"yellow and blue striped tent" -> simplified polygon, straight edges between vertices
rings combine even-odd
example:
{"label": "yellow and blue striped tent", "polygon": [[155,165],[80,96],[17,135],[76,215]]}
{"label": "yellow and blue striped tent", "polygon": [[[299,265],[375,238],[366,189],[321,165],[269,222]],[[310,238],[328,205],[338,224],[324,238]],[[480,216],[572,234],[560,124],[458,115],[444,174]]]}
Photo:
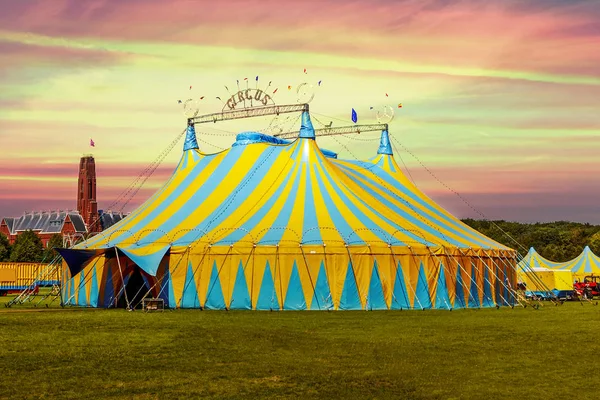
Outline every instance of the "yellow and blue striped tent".
{"label": "yellow and blue striped tent", "polygon": [[585,246],[581,254],[573,260],[563,263],[554,268],[565,270],[570,270],[575,278],[583,281],[584,278],[591,275],[600,276],[600,257],[599,257],[593,253],[589,246]]}
{"label": "yellow and blue striped tent", "polygon": [[231,148],[215,154],[199,152],[193,123],[188,126],[183,155],[171,178],[147,201],[118,224],[72,249],[64,251],[63,303],[83,306],[102,307],[137,304],[142,296],[161,297],[170,308],[282,310],[443,309],[499,306],[513,304],[516,279],[516,252],[484,236],[456,219],[423,194],[403,175],[394,159],[387,131],[383,131],[377,157],[367,161],[337,160],[337,154],[319,149],[309,114],[305,111],[297,140],[287,141],[259,133],[241,133]]}
{"label": "yellow and blue striped tent", "polygon": [[541,256],[532,246],[528,252],[526,256],[521,259],[518,264],[518,271],[526,271],[536,269],[561,269],[569,263],[564,263],[551,261]]}

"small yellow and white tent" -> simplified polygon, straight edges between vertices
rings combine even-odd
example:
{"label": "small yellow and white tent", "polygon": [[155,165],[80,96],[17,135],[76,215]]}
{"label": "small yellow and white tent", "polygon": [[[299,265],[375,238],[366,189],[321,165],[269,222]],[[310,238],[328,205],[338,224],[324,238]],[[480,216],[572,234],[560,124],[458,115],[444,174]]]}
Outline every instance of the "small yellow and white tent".
{"label": "small yellow and white tent", "polygon": [[72,249],[64,250],[63,303],[91,307],[135,306],[143,296],[161,297],[170,308],[281,310],[440,309],[487,307],[509,305],[515,302],[512,290],[516,283],[516,252],[473,230],[435,204],[406,179],[395,162],[387,130],[382,132],[380,147],[375,158],[363,162],[338,160],[336,154],[319,149],[308,111],[304,112],[298,138],[290,142],[256,132],[241,133],[231,148],[215,154],[200,153],[193,123],[188,126],[183,155],[172,176],[159,191],[121,222]]}
{"label": "small yellow and white tent", "polygon": [[573,277],[570,270],[559,269],[568,263],[558,263],[549,260],[541,256],[532,246],[525,257],[519,262],[517,278],[519,283],[525,284],[527,296],[534,296],[544,298],[557,297],[562,298],[570,296],[573,289]]}

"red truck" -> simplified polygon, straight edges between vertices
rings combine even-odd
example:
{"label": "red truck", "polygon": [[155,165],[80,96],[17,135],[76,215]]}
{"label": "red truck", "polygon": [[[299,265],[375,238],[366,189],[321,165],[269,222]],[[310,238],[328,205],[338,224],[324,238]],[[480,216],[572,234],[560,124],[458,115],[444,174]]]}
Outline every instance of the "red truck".
{"label": "red truck", "polygon": [[585,299],[593,299],[594,296],[600,296],[600,276],[589,275],[585,277],[583,281],[576,280],[573,286],[575,294],[577,297]]}

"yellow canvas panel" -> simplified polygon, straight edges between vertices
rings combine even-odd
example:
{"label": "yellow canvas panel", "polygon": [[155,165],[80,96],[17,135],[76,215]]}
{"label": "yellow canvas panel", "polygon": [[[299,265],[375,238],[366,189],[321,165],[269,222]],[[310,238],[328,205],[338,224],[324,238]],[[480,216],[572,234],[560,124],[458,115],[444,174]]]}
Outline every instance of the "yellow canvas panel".
{"label": "yellow canvas panel", "polygon": [[434,307],[436,306],[435,301],[439,283],[439,277],[442,266],[441,264],[441,260],[432,254],[431,256],[422,258],[426,273],[427,279],[427,284],[432,305]]}
{"label": "yellow canvas panel", "polygon": [[250,273],[251,279],[248,279],[248,274],[246,275],[251,299],[252,309],[256,309],[258,300],[262,286],[262,282],[264,278],[266,268],[268,267],[272,278],[274,275],[273,266],[275,262],[275,248],[272,249],[272,254],[268,254],[255,252],[252,255],[251,263],[252,267]]}
{"label": "yellow canvas panel", "polygon": [[278,297],[282,299],[282,304],[285,304],[288,292],[290,278],[291,278],[294,266],[298,269],[299,272],[302,265],[300,265],[295,261],[302,255],[296,254],[291,254],[289,253],[279,254],[277,268],[278,266],[277,277],[275,280],[276,291],[280,290],[278,291]]}
{"label": "yellow canvas panel", "polygon": [[315,245],[311,246],[302,246],[304,260],[302,260],[303,272],[300,273],[300,277],[303,282],[303,289],[307,305],[307,309],[311,309],[314,296],[314,294],[322,264],[328,281],[329,283],[329,272],[327,270],[324,250],[322,246]]}
{"label": "yellow canvas panel", "polygon": [[407,292],[409,295],[409,299],[411,307],[421,309],[422,305],[417,299],[417,288],[419,276],[419,270],[421,265],[421,261],[419,257],[412,254],[406,258],[406,263],[402,264],[404,275],[405,282],[407,286]]}
{"label": "yellow canvas panel", "polygon": [[232,297],[236,282],[239,268],[242,268],[248,289],[248,293],[250,296],[250,290],[252,279],[251,272],[252,274],[252,251],[244,252],[239,253],[235,252],[229,256],[229,269],[228,267],[229,274],[223,270],[220,274],[222,287],[227,307],[231,306]]}
{"label": "yellow canvas panel", "polygon": [[[410,265],[413,261],[413,256],[409,254],[396,254],[397,248],[393,246],[389,248],[392,255],[392,259],[394,263],[391,267],[391,273],[393,285],[392,292],[400,292],[400,290],[395,287],[396,283],[396,277],[398,273],[398,269],[401,269],[404,279],[404,288],[401,288],[408,298],[408,302],[411,306],[415,295],[415,291],[410,282]],[[395,299],[398,301],[400,299]]]}
{"label": "yellow canvas panel", "polygon": [[[465,290],[464,285],[459,287],[458,282],[458,275],[461,270],[459,265],[459,261],[456,257],[445,255],[445,264],[446,270],[445,270],[447,282],[450,301],[454,308],[466,307],[465,296],[459,297],[459,291],[462,290],[463,294]],[[461,273],[461,278],[463,278],[463,274]]]}
{"label": "yellow canvas panel", "polygon": [[[201,307],[205,307],[205,303],[209,292],[209,290],[214,290],[214,288],[208,286],[211,284],[213,270],[216,266],[217,273],[222,268],[222,264],[226,257],[222,256],[215,256],[210,252],[203,254],[191,254],[189,260],[192,266],[192,271],[194,275],[194,281],[199,301]],[[219,276],[219,284],[221,280]]]}
{"label": "yellow canvas panel", "polygon": [[169,258],[169,271],[176,305],[179,307],[183,293],[186,277],[187,269],[189,258],[189,254],[186,250],[186,252],[175,253],[175,254],[172,253]]}
{"label": "yellow canvas panel", "polygon": [[384,296],[386,303],[387,307],[390,308],[392,303],[393,295],[393,291],[396,274],[396,268],[393,257],[391,253],[385,254],[381,254],[381,252],[376,252],[373,257],[377,264],[379,275],[382,285]]}
{"label": "yellow canvas panel", "polygon": [[[95,283],[98,290],[100,289],[100,282],[102,281],[102,277],[104,273],[105,261],[105,256],[97,256],[93,261],[89,263],[90,277],[86,286],[88,304],[91,300],[91,294],[92,296],[91,290],[94,283],[92,277],[93,279],[93,271],[95,267],[96,282]],[[100,291],[97,293],[100,294]]]}
{"label": "yellow canvas panel", "polygon": [[338,311],[345,282],[346,276],[350,263],[345,247],[331,246],[327,246],[325,250],[326,254],[325,261],[325,266],[327,270],[334,309]]}
{"label": "yellow canvas panel", "polygon": [[355,277],[362,309],[366,307],[367,298],[369,293],[370,285],[375,259],[371,254],[355,254],[351,251],[352,266]]}

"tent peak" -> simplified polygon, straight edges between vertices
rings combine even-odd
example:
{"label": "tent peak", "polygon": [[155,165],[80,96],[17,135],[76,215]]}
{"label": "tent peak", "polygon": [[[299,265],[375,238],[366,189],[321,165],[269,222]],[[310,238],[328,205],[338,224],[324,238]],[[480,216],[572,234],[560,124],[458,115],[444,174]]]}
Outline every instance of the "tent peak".
{"label": "tent peak", "polygon": [[315,132],[308,111],[305,111],[302,113],[301,126],[298,138],[302,138],[315,139]]}
{"label": "tent peak", "polygon": [[186,136],[184,144],[183,151],[185,151],[195,149],[199,149],[199,148],[196,136],[195,129],[193,121],[189,120],[188,121],[188,125],[186,131]]}
{"label": "tent peak", "polygon": [[389,136],[388,131],[384,129],[381,134],[380,145],[377,154],[392,155],[393,155],[393,153],[390,140],[389,141]]}

